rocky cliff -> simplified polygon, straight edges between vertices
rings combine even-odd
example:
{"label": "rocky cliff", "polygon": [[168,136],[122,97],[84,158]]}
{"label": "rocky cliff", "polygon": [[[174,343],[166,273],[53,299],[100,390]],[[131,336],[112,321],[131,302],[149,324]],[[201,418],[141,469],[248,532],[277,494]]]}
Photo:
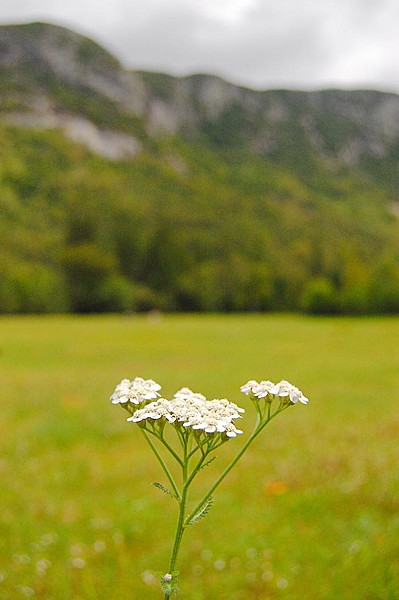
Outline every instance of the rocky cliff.
{"label": "rocky cliff", "polygon": [[321,162],[327,170],[354,169],[386,181],[392,187],[398,183],[399,137],[399,96],[375,91],[352,91],[330,90],[307,92],[282,90],[256,91],[236,86],[214,76],[200,75],[178,78],[159,73],[126,71],[114,57],[94,42],[71,31],[48,24],[32,24],[0,27],[0,110],[8,121],[25,126],[62,128],[66,135],[113,159],[134,157],[149,137],[178,136],[190,140],[198,140],[220,150],[240,151],[271,159],[305,172]]}

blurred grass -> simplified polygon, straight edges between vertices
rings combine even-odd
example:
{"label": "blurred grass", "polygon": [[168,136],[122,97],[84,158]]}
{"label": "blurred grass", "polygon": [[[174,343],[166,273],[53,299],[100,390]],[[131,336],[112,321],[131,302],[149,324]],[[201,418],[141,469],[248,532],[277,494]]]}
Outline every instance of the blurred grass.
{"label": "blurred grass", "polygon": [[[51,600],[154,599],[161,597],[152,571],[166,571],[176,516],[174,502],[148,484],[163,477],[136,428],[125,421],[125,414],[107,399],[122,377],[147,376],[161,383],[166,397],[184,384],[211,397],[227,397],[249,409],[240,425],[249,433],[253,416],[246,398],[238,392],[239,386],[251,378],[289,379],[310,397],[310,405],[291,408],[272,423],[218,490],[215,505],[206,519],[187,531],[180,558],[182,597],[188,600],[272,600],[276,599],[299,600],[391,600],[398,598],[399,580],[399,402],[399,318],[323,319],[294,316],[153,316],[145,317],[25,317],[0,319],[0,478],[0,599],[8,600],[29,597]],[[201,477],[211,479],[243,442],[235,438],[219,451],[219,458]]]}

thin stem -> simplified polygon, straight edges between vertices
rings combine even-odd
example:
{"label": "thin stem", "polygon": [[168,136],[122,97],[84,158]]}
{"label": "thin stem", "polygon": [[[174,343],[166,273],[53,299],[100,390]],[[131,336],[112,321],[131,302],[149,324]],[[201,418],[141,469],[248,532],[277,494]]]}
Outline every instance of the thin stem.
{"label": "thin stem", "polygon": [[[190,444],[188,435],[182,434],[180,440],[182,443],[184,454],[183,460],[179,459],[183,473],[183,485],[179,505],[179,512],[174,542],[169,567],[169,572],[174,578],[178,554],[180,549],[184,532],[190,522],[207,501],[216,489],[236,464],[252,442],[268,423],[288,406],[280,405],[272,415],[270,404],[267,409],[267,418],[258,411],[257,418],[253,432],[237,455],[225,469],[216,481],[191,513],[187,517],[185,516],[187,503],[188,489],[195,477],[199,472],[207,456],[221,444],[208,444],[204,450],[201,442],[197,440],[197,447],[193,450]],[[190,474],[189,472],[189,463],[191,458],[199,447],[201,454],[197,463]],[[172,590],[165,592],[164,600],[170,600]],[[175,454],[163,438],[161,440],[170,451]]]}
{"label": "thin stem", "polygon": [[228,474],[246,451],[251,443],[269,422],[286,407],[279,407],[274,414],[269,417],[266,421],[262,423],[258,415],[256,423],[253,432],[237,455],[225,469],[216,481],[195,508],[186,519],[185,523],[189,523],[190,521],[207,501],[216,489]]}
{"label": "thin stem", "polygon": [[187,524],[196,514],[206,502],[210,497],[215,490],[222,481],[228,474],[244,453],[257,434],[256,429],[253,434],[252,434],[236,457],[233,460],[226,468],[214,484],[197,505],[187,518],[186,520]]}
{"label": "thin stem", "polygon": [[271,410],[271,404],[269,401],[268,408],[268,415],[267,419],[270,420]]}
{"label": "thin stem", "polygon": [[172,455],[175,459],[181,466],[183,469],[183,462],[174,450],[168,443],[165,439],[163,435],[159,438],[159,439]]}
{"label": "thin stem", "polygon": [[204,450],[203,444],[201,439],[199,438],[200,437],[196,438],[197,447],[200,449],[202,456],[206,456],[206,450]]}
{"label": "thin stem", "polygon": [[184,531],[184,518],[186,506],[188,488],[184,488],[182,494],[180,506],[177,526],[175,539],[170,562],[169,569],[170,574],[175,570],[178,553]]}
{"label": "thin stem", "polygon": [[176,433],[178,437],[180,443],[183,448],[184,448],[184,436],[182,432],[181,432],[179,427],[176,427]]}
{"label": "thin stem", "polygon": [[202,464],[207,456],[208,455],[203,455],[199,460],[192,472],[188,478],[186,482],[186,484],[187,490],[194,478],[198,473],[200,469]]}
{"label": "thin stem", "polygon": [[194,449],[190,450],[189,454],[188,455],[188,459],[189,459],[200,449],[203,455],[204,455],[204,453],[201,447],[197,445]]}
{"label": "thin stem", "polygon": [[[180,500],[178,520],[177,524],[175,537],[169,567],[169,573],[174,574],[176,566],[177,558],[185,528],[184,524],[188,489],[193,478],[188,478],[188,456],[187,439],[184,435],[184,442],[183,480],[183,487]],[[165,592],[164,600],[169,600],[171,592]]]}
{"label": "thin stem", "polygon": [[[181,543],[185,527],[184,526],[184,518],[186,506],[187,494],[187,489],[188,488],[184,487],[182,492],[181,501],[180,503],[178,520],[175,537],[171,558],[169,566],[169,572],[174,576],[176,566],[177,558]],[[166,592],[163,600],[169,600],[171,594],[170,592]]]}
{"label": "thin stem", "polygon": [[180,495],[171,473],[155,445],[150,438],[147,433],[144,429],[140,428],[145,438],[149,444],[166,475],[172,487],[174,492],[177,499],[180,500]]}

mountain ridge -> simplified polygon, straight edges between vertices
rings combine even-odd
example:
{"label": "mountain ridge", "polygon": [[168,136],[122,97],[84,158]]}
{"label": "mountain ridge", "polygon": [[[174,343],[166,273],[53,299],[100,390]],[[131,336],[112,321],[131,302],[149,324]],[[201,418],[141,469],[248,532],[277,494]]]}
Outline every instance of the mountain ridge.
{"label": "mountain ridge", "polygon": [[[397,215],[399,180],[399,95],[370,90],[259,91],[237,86],[215,76],[198,74],[180,78],[156,72],[126,70],[115,58],[93,41],[59,26],[37,23],[0,27],[0,206],[4,219],[0,224],[3,288],[0,283],[0,312],[68,310],[87,311],[156,308],[179,310],[297,310],[356,313],[399,310],[399,227]],[[29,283],[32,273],[37,273],[34,287]]]}
{"label": "mountain ridge", "polygon": [[[13,72],[28,65],[40,70],[41,77],[32,76],[32,87],[36,86],[36,97],[29,97],[26,103],[44,113],[55,94],[49,82],[43,81],[43,72],[83,90],[88,90],[114,103],[122,112],[145,121],[145,132],[150,135],[180,135],[199,137],[206,130],[208,138],[217,143],[240,143],[249,146],[250,151],[260,154],[273,156],[277,153],[282,126],[285,122],[296,120],[301,141],[312,151],[320,153],[329,161],[335,161],[338,166],[357,166],[364,157],[383,158],[397,152],[399,141],[399,95],[371,90],[335,90],[307,91],[269,90],[259,91],[235,85],[219,77],[200,74],[178,77],[152,72],[125,70],[115,58],[93,41],[61,27],[40,23],[1,27],[0,65],[4,70],[12,64]],[[334,133],[334,127],[354,131],[353,135],[340,139]],[[320,126],[320,116],[323,112],[331,122],[329,130]],[[57,101],[55,105],[56,110],[72,108]],[[226,136],[226,129],[230,130],[230,137]],[[362,129],[355,132],[356,126]]]}

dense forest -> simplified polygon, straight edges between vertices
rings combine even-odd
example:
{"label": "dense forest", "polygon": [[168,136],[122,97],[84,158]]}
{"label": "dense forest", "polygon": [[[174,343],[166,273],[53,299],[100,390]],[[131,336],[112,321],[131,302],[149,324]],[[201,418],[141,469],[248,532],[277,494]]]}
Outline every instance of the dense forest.
{"label": "dense forest", "polygon": [[[355,124],[333,119],[324,106],[316,113],[324,143],[323,152],[303,134],[310,129],[300,114],[308,97],[288,92],[275,92],[291,109],[290,117],[281,117],[261,140],[259,114],[244,111],[240,95],[211,118],[201,106],[201,76],[190,79],[193,94],[199,92],[195,126],[184,121],[173,130],[161,127],[154,133],[154,119],[140,109],[129,109],[94,89],[47,71],[39,60],[30,72],[23,60],[8,61],[12,46],[9,34],[3,36],[0,29],[0,81],[8,83],[0,89],[0,313],[144,311],[154,309],[173,311],[261,311],[290,310],[332,314],[399,313],[399,225],[397,213],[398,140],[390,139],[389,152],[362,155],[357,163],[331,161]],[[79,140],[72,140],[59,125],[43,127],[15,118],[32,114],[32,98],[45,95],[52,114],[84,117],[99,132],[133,136],[140,151],[113,158]],[[165,109],[173,100],[178,80],[157,74],[135,73],[148,95]],[[119,69],[102,49],[75,34],[65,32],[80,49],[80,61],[96,63],[98,71]],[[36,29],[15,28],[19,35],[40,40]]]}

